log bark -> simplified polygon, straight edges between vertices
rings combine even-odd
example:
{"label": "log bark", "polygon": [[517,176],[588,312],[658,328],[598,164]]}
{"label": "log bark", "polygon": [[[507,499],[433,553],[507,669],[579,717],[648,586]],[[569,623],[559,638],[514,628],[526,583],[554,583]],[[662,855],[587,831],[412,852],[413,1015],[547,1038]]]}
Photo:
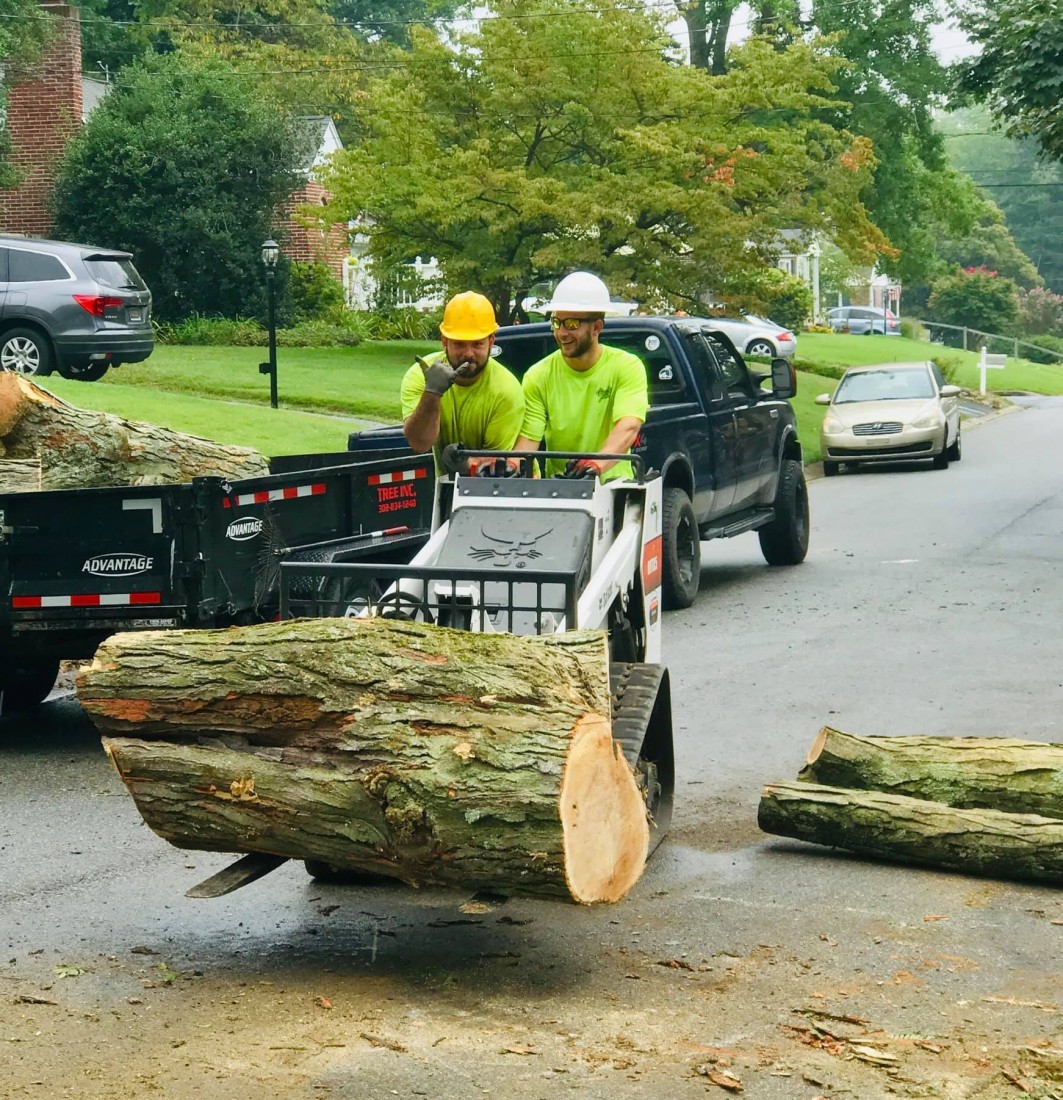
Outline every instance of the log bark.
{"label": "log bark", "polygon": [[59,489],[183,483],[197,476],[214,475],[234,480],[268,474],[268,460],[252,449],[224,445],[143,422],[131,421],[109,414],[80,409],[69,404],[17,373],[1,372],[0,381],[0,485],[5,493]]}
{"label": "log bark", "polygon": [[407,882],[564,897],[580,902],[618,901],[642,874],[649,838],[645,805],[631,769],[612,741],[609,724],[608,652],[604,634],[590,631],[538,638],[478,634],[395,620],[295,620],[223,631],[170,631],[118,634],[107,640],[78,679],[78,696],[104,736],[104,745],[149,827],[177,847],[238,852],[264,852],[392,875]]}
{"label": "log bark", "polygon": [[1063,821],[1033,814],[1014,814],[986,809],[959,809],[937,802],[870,791],[851,790],[803,782],[770,784],[762,790],[757,823],[766,832],[902,863],[932,866],[986,876],[1063,884]]}
{"label": "log bark", "polygon": [[920,798],[959,808],[989,808],[1011,813],[1028,813],[1063,819],[1063,745],[999,737],[943,737],[921,736],[874,737],[853,735],[824,726],[811,747],[799,780],[839,787],[877,791]]}

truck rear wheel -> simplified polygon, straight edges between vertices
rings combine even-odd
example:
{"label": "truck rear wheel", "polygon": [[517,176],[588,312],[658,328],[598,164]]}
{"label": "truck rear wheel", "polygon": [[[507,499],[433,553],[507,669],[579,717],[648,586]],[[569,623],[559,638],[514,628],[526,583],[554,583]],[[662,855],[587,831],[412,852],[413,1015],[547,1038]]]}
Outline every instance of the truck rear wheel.
{"label": "truck rear wheel", "polygon": [[806,557],[809,535],[809,514],[807,490],[801,461],[794,459],[783,460],[774,507],[775,517],[770,523],[759,530],[759,539],[763,555],[769,565],[788,565],[799,564]]}
{"label": "truck rear wheel", "polygon": [[665,488],[663,496],[663,598],[666,607],[676,609],[689,607],[694,603],[700,586],[700,536],[691,501],[686,492],[679,488]]}
{"label": "truck rear wheel", "polygon": [[35,706],[43,701],[51,692],[59,673],[59,659],[55,658],[30,662],[14,663],[6,665],[0,678],[0,714],[6,715]]}

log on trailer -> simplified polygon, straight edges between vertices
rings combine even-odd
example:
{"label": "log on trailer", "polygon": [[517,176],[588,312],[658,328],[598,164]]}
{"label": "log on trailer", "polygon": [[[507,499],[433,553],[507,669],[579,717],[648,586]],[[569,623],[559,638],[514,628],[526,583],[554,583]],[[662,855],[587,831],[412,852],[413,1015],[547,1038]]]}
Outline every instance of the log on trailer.
{"label": "log on trailer", "polygon": [[988,808],[1010,813],[1034,814],[1063,819],[1063,745],[1003,737],[865,736],[850,734],[825,726],[819,733],[798,776],[800,780],[837,787],[879,791],[940,802],[959,808]]}
{"label": "log on trailer", "polygon": [[646,806],[632,770],[610,735],[609,655],[605,633],[587,630],[541,637],[473,633],[411,622],[378,618],[295,620],[227,630],[128,633],[111,636],[78,678],[78,697],[104,736],[104,746],[150,828],[177,847],[232,852],[261,852],[387,875],[412,883],[564,897],[580,902],[614,901],[624,896],[642,873],[649,841]]}
{"label": "log on trailer", "polygon": [[871,791],[853,790],[803,782],[769,784],[763,789],[758,812],[759,827],[766,832],[898,862],[936,867],[987,876],[1063,884],[1063,821],[1034,814],[1016,814],[984,809],[958,809],[939,802]]}
{"label": "log on trailer", "polygon": [[17,373],[1,372],[0,377],[0,483],[4,492],[31,492],[64,489],[183,483],[207,475],[238,479],[268,474],[268,460],[254,449],[224,445],[143,422],[131,421],[113,415],[74,407]]}

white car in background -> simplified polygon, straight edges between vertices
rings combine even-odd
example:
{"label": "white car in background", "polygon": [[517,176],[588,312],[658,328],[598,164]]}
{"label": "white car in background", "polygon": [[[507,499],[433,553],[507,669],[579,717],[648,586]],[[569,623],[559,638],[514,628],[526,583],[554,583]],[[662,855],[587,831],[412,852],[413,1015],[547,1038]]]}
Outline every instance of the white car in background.
{"label": "white car in background", "polygon": [[850,368],[844,374],[833,395],[825,393],[815,397],[816,404],[829,406],[821,427],[821,448],[824,476],[834,476],[843,462],[850,470],[863,463],[931,459],[935,469],[944,469],[961,458],[960,387],[948,383],[938,365],[932,361],[883,363]]}
{"label": "white car in background", "polygon": [[725,333],[743,355],[792,358],[796,351],[796,336],[783,326],[757,315],[747,314],[740,318],[714,317],[709,318],[711,324]]}

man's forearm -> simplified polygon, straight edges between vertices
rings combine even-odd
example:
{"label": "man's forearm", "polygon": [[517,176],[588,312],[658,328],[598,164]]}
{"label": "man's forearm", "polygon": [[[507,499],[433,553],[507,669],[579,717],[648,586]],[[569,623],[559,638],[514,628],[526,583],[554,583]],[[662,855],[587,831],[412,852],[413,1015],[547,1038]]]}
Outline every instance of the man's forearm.
{"label": "man's forearm", "polygon": [[[615,424],[612,430],[602,443],[599,449],[602,453],[627,453],[637,438],[643,422],[635,417],[624,417]],[[616,460],[608,461],[603,460],[600,465],[603,472],[616,465]]]}
{"label": "man's forearm", "polygon": [[519,436],[513,445],[513,450],[520,451],[534,451],[539,449],[539,441],[523,436]]}
{"label": "man's forearm", "polygon": [[425,390],[412,414],[403,423],[404,434],[412,450],[419,453],[429,450],[436,442],[439,436],[441,399],[438,395]]}

